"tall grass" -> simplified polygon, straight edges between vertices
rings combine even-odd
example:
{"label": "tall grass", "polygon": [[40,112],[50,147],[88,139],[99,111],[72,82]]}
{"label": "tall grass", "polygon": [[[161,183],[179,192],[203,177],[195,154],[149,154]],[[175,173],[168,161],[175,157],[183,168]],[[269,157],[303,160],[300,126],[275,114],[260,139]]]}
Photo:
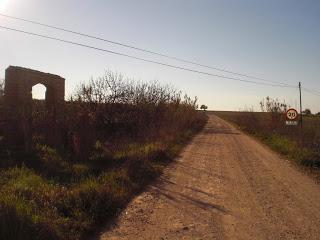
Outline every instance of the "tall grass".
{"label": "tall grass", "polygon": [[59,146],[51,146],[46,138],[49,125],[43,102],[35,101],[33,109],[33,152],[27,155],[14,153],[0,144],[1,163],[0,180],[0,239],[84,239],[99,226],[119,213],[136,193],[142,190],[147,184],[161,174],[164,167],[175,157],[190,138],[204,126],[206,119],[205,113],[196,111],[197,107],[196,99],[192,99],[167,86],[162,86],[158,83],[143,83],[124,78],[121,74],[108,72],[103,77],[80,85],[63,109],[63,118],[59,119],[59,125],[61,140]]}
{"label": "tall grass", "polygon": [[283,154],[296,161],[300,165],[314,170],[319,172],[320,168],[320,117],[316,116],[304,116],[304,122],[302,130],[299,126],[285,126],[285,116],[283,113],[271,112],[217,112],[217,115],[235,124],[243,130],[260,138],[275,150]]}

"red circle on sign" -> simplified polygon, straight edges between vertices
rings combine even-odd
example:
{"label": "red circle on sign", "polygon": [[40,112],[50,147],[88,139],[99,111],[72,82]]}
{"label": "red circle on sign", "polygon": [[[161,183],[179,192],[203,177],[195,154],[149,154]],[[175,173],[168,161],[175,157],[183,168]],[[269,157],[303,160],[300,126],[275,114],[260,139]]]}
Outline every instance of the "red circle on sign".
{"label": "red circle on sign", "polygon": [[292,121],[296,120],[299,116],[298,111],[294,109],[289,109],[288,111],[287,109],[286,115],[287,119],[291,121]]}

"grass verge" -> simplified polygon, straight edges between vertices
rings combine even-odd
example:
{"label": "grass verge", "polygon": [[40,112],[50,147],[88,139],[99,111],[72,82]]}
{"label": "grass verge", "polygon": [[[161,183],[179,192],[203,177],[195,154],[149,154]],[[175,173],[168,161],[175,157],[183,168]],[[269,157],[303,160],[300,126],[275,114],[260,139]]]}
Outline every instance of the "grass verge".
{"label": "grass verge", "polygon": [[175,158],[186,144],[205,125],[206,119],[203,115],[196,128],[180,133],[169,141],[145,142],[131,142],[111,151],[103,147],[101,143],[97,141],[95,149],[87,161],[79,162],[72,162],[64,155],[50,147],[38,144],[33,154],[20,160],[19,164],[2,168],[0,175],[0,239],[24,240],[65,239],[84,239],[93,234],[97,228],[116,216],[137,193],[144,189],[147,185],[161,174],[165,166]]}
{"label": "grass verge", "polygon": [[[312,130],[310,126],[306,126],[303,139],[296,129],[287,128],[283,125],[277,123],[277,127],[271,127],[273,126],[270,119],[268,119],[267,114],[256,113],[226,112],[217,112],[216,115],[226,120],[241,130],[259,139],[270,147],[270,148],[286,157],[298,166],[315,176],[317,182],[320,182],[320,155],[315,146],[318,139],[312,136],[316,133],[320,131],[313,125]],[[314,119],[312,119],[312,123],[314,124]],[[310,130],[310,133],[307,131]]]}

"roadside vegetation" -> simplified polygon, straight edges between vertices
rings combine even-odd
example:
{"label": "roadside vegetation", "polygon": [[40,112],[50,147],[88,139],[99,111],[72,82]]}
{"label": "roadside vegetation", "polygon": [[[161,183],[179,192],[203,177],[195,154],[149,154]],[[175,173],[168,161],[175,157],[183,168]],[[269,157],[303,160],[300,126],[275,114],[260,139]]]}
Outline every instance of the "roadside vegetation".
{"label": "roadside vegetation", "polygon": [[[97,227],[116,216],[123,209],[133,196],[143,189],[147,184],[161,174],[164,167],[177,156],[182,147],[203,127],[207,120],[206,116],[203,112],[197,111],[197,101],[168,86],[163,86],[156,82],[152,83],[135,82],[116,73],[107,72],[103,77],[81,84],[65,105],[63,117],[60,121],[62,136],[60,145],[55,147],[48,145],[45,136],[51,125],[46,121],[46,113],[43,101],[33,101],[33,152],[29,154],[15,152],[6,147],[2,137],[4,127],[0,127],[0,239],[24,240],[57,239],[84,239],[93,234]],[[2,103],[2,92],[0,88],[0,111]]]}
{"label": "roadside vegetation", "polygon": [[301,131],[300,126],[286,126],[285,123],[286,118],[285,113],[288,108],[287,104],[279,102],[278,100],[267,97],[260,104],[262,112],[254,112],[250,111],[246,112],[215,112],[218,116],[234,124],[244,131],[257,137],[267,144],[273,149],[291,159],[300,166],[307,170],[311,170],[313,174],[315,174],[318,180],[320,180],[320,119],[319,115],[312,115],[310,110],[306,110],[303,119],[303,127]]}
{"label": "roadside vegetation", "polygon": [[[0,143],[1,145],[1,141],[3,136],[3,104],[4,88],[4,80],[2,79],[0,79]],[[1,162],[1,158],[0,159]],[[1,154],[0,156],[1,157]]]}

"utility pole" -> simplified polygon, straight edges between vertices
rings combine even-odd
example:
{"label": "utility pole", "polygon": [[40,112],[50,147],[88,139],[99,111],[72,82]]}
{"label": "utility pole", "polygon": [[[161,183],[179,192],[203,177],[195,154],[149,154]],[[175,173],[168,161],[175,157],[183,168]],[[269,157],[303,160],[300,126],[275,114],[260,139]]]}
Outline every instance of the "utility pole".
{"label": "utility pole", "polygon": [[300,100],[300,126],[302,130],[303,125],[303,121],[302,108],[302,99],[301,86],[301,82],[299,82],[299,86]]}

